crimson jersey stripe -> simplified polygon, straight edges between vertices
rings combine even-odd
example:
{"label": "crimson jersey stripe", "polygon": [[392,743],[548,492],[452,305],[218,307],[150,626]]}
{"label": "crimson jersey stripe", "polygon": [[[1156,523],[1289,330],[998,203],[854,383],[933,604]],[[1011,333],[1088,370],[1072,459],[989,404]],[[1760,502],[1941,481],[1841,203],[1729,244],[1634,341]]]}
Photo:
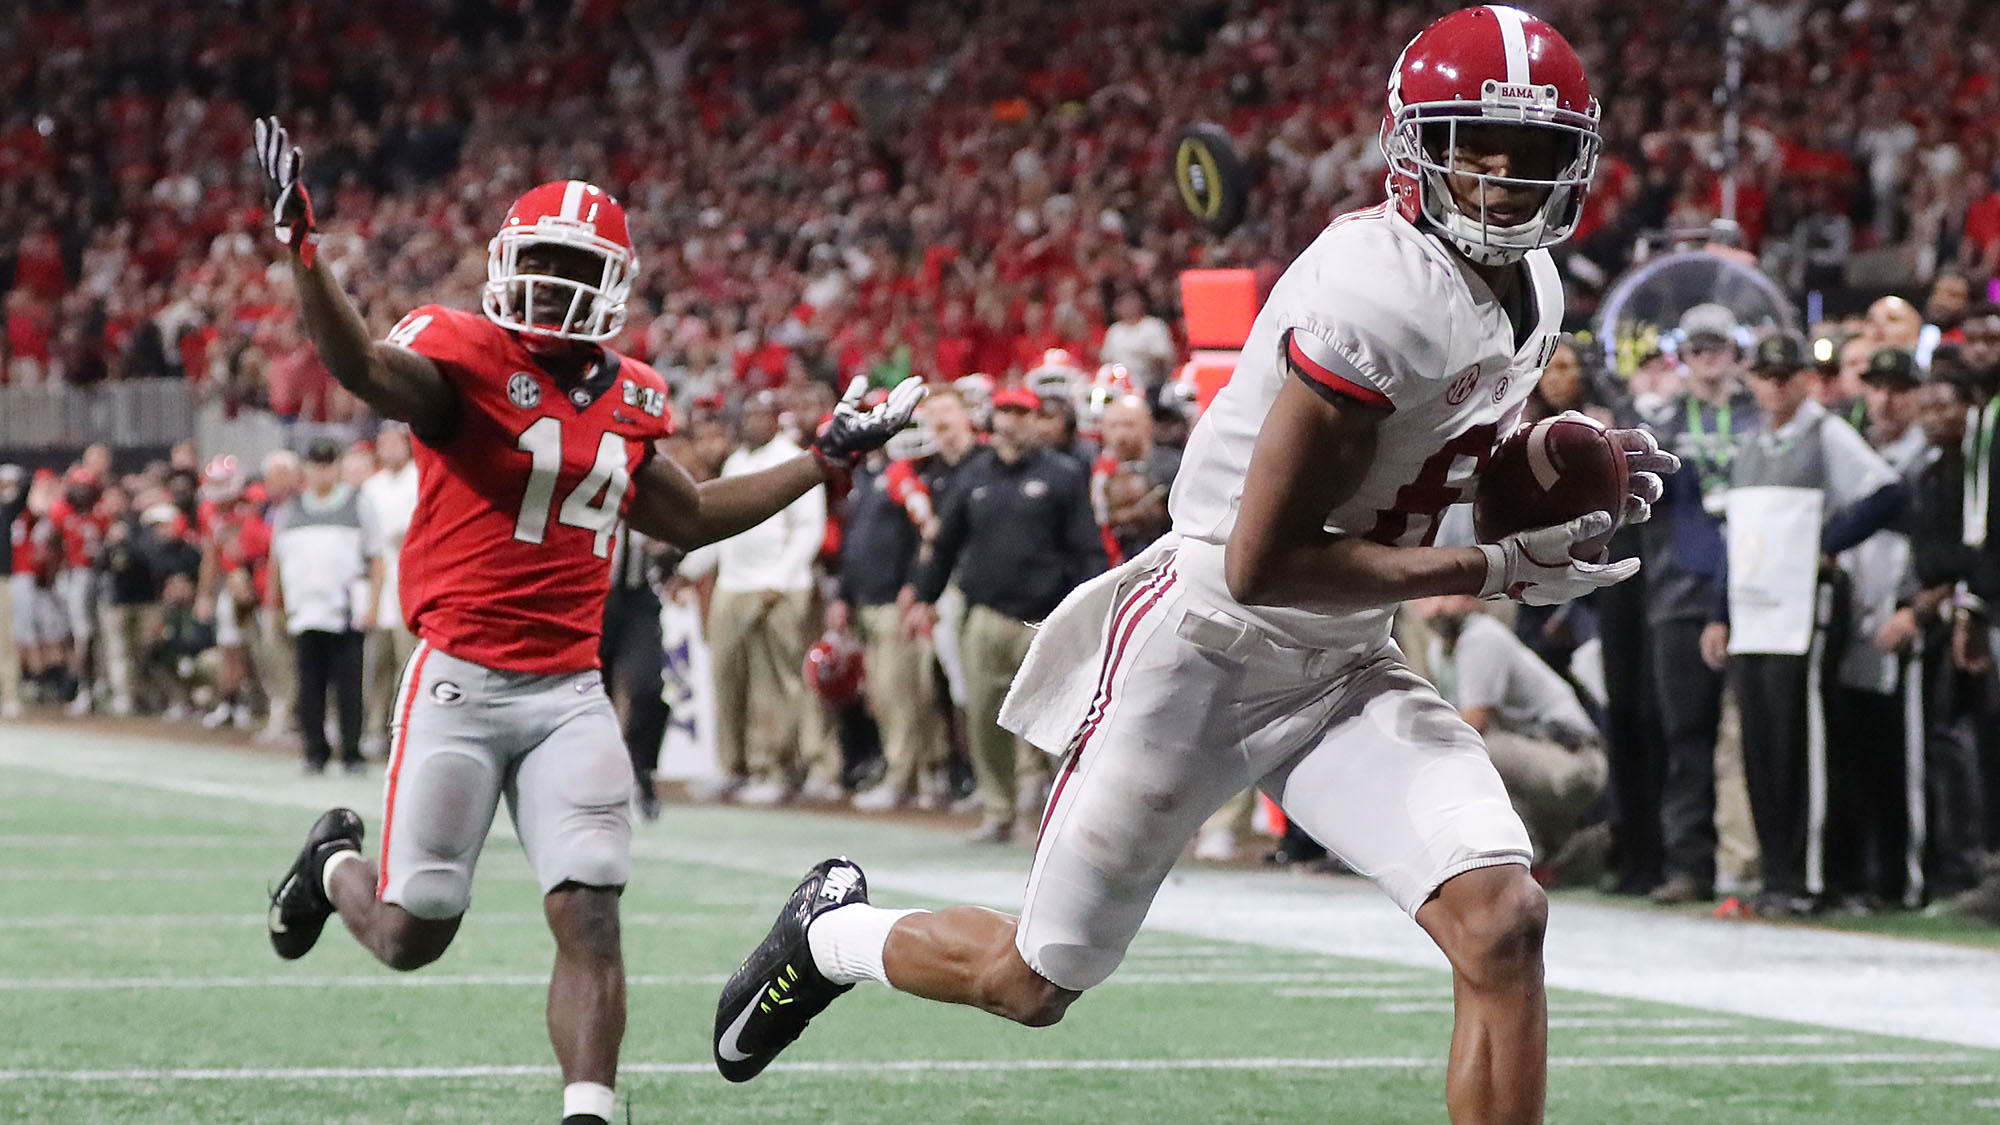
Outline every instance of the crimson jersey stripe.
{"label": "crimson jersey stripe", "polygon": [[1322,389],[1369,406],[1394,411],[1394,404],[1387,396],[1375,389],[1355,382],[1344,377],[1315,361],[1303,351],[1296,339],[1295,330],[1287,332],[1286,341],[1287,354],[1295,371]]}
{"label": "crimson jersey stripe", "polygon": [[400,771],[408,738],[410,713],[422,681],[422,668],[431,650],[428,642],[420,642],[404,681],[397,722],[397,735],[390,761],[385,788],[385,807],[381,836],[377,894],[378,900],[386,891],[389,879],[388,857]]}

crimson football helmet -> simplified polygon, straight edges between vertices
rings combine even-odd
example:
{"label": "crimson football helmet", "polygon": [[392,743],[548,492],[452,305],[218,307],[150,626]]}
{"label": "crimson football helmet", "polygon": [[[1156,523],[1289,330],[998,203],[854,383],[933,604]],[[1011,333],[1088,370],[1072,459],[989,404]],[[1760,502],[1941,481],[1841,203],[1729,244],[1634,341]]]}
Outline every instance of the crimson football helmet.
{"label": "crimson football helmet", "polygon": [[808,649],[803,672],[806,682],[830,710],[840,710],[860,697],[864,676],[862,648],[850,634],[829,631]]}
{"label": "crimson football helmet", "polygon": [[[1426,221],[1471,261],[1489,266],[1517,261],[1529,251],[1559,243],[1575,230],[1600,149],[1599,107],[1590,92],[1580,59],[1564,37],[1543,20],[1510,6],[1487,5],[1452,12],[1429,25],[1404,48],[1391,75],[1380,142],[1389,170],[1389,187],[1402,216],[1413,222]],[[1505,177],[1453,166],[1461,127],[1503,126],[1552,134],[1555,155],[1540,168],[1524,168],[1516,152]],[[1504,224],[1488,220],[1487,187],[1540,188],[1547,194],[1532,214]],[[1449,188],[1453,174],[1478,180],[1479,211],[1467,214]]]}
{"label": "crimson football helmet", "polygon": [[[638,265],[621,204],[599,188],[580,180],[548,182],[526,192],[510,209],[498,234],[489,243],[488,279],[483,292],[483,311],[498,326],[533,337],[601,343],[614,338],[624,325],[631,282]],[[595,283],[548,273],[523,273],[519,261],[522,250],[537,245],[556,245],[586,252],[601,260],[601,271]],[[565,311],[557,318],[544,319],[538,310],[552,307],[545,297],[551,292],[568,297]]]}

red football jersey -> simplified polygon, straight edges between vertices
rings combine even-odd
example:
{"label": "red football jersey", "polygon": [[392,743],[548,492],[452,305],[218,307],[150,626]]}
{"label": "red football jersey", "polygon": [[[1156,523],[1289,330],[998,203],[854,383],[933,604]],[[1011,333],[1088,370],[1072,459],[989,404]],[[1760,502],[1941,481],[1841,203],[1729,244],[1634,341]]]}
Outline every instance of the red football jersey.
{"label": "red football jersey", "polygon": [[89,569],[95,564],[109,521],[94,511],[81,513],[64,497],[50,505],[48,519],[61,541],[63,565],[75,569]]}
{"label": "red football jersey", "polygon": [[595,668],[608,582],[613,529],[629,504],[631,478],[673,427],[664,379],[647,365],[607,350],[582,384],[566,389],[547,373],[515,335],[482,316],[432,305],[412,311],[387,339],[429,357],[458,392],[461,424],[447,440],[413,442],[419,475],[419,501],[401,551],[400,598],[411,630],[453,656],[497,669],[552,674]]}
{"label": "red football jersey", "polygon": [[12,574],[35,574],[38,563],[38,556],[36,530],[39,518],[31,511],[22,510],[17,516],[10,529],[11,569]]}
{"label": "red football jersey", "polygon": [[272,535],[268,522],[252,506],[237,501],[221,509],[212,503],[203,501],[198,510],[201,537],[212,549],[219,574],[226,575],[240,569],[247,570],[257,596],[262,599],[267,592],[269,555]]}

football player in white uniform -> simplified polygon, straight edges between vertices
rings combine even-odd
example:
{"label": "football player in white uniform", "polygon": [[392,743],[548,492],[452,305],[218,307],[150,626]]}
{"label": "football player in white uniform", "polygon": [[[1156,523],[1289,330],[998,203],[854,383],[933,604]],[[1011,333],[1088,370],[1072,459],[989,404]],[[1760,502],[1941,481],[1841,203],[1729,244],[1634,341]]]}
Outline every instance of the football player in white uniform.
{"label": "football player in white uniform", "polygon": [[[1455,1121],[1538,1121],[1545,1094],[1546,1019],[1541,952],[1547,900],[1529,874],[1530,841],[1476,732],[1405,664],[1389,633],[1397,602],[1442,593],[1560,603],[1631,576],[1639,564],[1573,561],[1571,544],[1609,530],[1610,512],[1471,548],[1432,547],[1440,513],[1465,498],[1554,351],[1562,315],[1562,291],[1546,249],[1573,230],[1599,149],[1598,110],[1574,50],[1552,27],[1511,7],[1485,6],[1445,16],[1408,44],[1391,79],[1382,142],[1391,170],[1389,203],[1337,218],[1285,273],[1255,323],[1234,376],[1196,428],[1171,500],[1175,531],[1139,557],[1075,592],[1042,628],[1002,719],[1041,747],[1066,748],[1019,919],[976,907],[901,912],[868,905],[861,869],[843,858],[819,864],[799,887],[768,938],[725,987],[716,1022],[716,1063],[732,1081],[753,1077],[836,995],[862,979],[1044,1026],[1115,969],[1184,844],[1222,801],[1254,784],[1354,870],[1372,879],[1430,934],[1453,965],[1457,1014],[1445,1095]],[[1624,516],[1642,520],[1674,460],[1638,433],[1618,431],[1634,480]]]}

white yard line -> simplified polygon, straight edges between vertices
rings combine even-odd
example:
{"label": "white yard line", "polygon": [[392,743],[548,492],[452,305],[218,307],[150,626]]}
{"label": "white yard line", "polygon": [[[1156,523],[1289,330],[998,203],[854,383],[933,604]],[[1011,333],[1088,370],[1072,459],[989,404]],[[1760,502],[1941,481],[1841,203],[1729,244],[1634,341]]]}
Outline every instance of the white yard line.
{"label": "white yard line", "polygon": [[1669,1035],[1615,1035],[1590,1037],[1593,1044],[1613,1043],[1658,1046],[1718,1046],[1739,1045],[1762,1046],[1829,1046],[1852,1042],[1855,1037],[1850,1035],[1815,1033],[1800,1033],[1750,1034]]}
{"label": "white yard line", "polygon": [[1361,987],[1290,987],[1274,989],[1273,996],[1288,999],[1407,999],[1449,997],[1449,989],[1432,986],[1423,988]]}
{"label": "white yard line", "polygon": [[[1553,1015],[1572,1013],[1611,1013],[1631,1010],[1628,1002],[1613,1000],[1569,1000],[1557,998],[1548,1001],[1548,1010]],[[1455,1012],[1455,1003],[1449,999],[1438,1000],[1394,1001],[1374,1005],[1374,1011],[1385,1014],[1447,1014]]]}
{"label": "white yard line", "polygon": [[[775,1063],[765,1073],[831,1076],[945,1072],[1001,1074],[1059,1071],[1163,1072],[1188,1071],[1306,1071],[1443,1069],[1447,1060],[1438,1057],[1307,1058],[1268,1058],[937,1060],[830,1061]],[[0,1082],[85,1083],[230,1082],[284,1082],[326,1080],[416,1080],[545,1077],[558,1072],[551,1064],[397,1067],[50,1069],[0,1070]],[[1639,1069],[1883,1065],[1922,1065],[1966,1061],[1972,1057],[1963,1053],[1881,1053],[1553,1056],[1549,1065],[1565,1069]],[[621,1063],[621,1076],[710,1074],[711,1061],[678,1063]]]}
{"label": "white yard line", "polygon": [[[304,975],[262,974],[211,976],[47,977],[0,977],[0,992],[65,991],[131,991],[225,989],[373,989],[548,986],[547,973],[392,973],[385,971],[350,975]],[[1105,987],[1179,987],[1209,985],[1237,986],[1319,982],[1329,979],[1326,975],[1253,973],[1225,974],[1132,973],[1114,977]],[[716,987],[728,981],[728,974],[630,974],[627,979],[628,987]],[[1355,995],[1384,995],[1381,989],[1360,989]],[[1324,995],[1338,995],[1341,990],[1329,988]],[[1413,994],[1398,989],[1396,995]]]}
{"label": "white yard line", "polygon": [[[1553,906],[1547,959],[1549,985],[1557,988],[1969,1046],[2000,1048],[2000,951],[1868,935],[1647,913],[1557,900]],[[1029,856],[1023,849],[973,855],[958,848],[910,848],[910,841],[943,838],[934,830],[824,817],[794,809],[759,820],[760,831],[736,837],[722,850],[699,829],[725,814],[694,808],[636,834],[638,858],[711,866],[780,879],[791,878],[837,846],[863,861],[881,897],[916,896],[1017,909]],[[1312,879],[1189,866],[1171,876],[1149,915],[1148,927],[1191,936],[1431,969],[1446,967],[1427,937],[1378,893],[1359,881]],[[379,779],[301,779],[286,762],[156,740],[94,736],[86,745],[57,730],[28,727],[0,731],[0,768],[308,810],[345,800],[364,810],[379,805]],[[870,863],[864,849],[870,840],[883,849],[902,844],[902,859]]]}
{"label": "white yard line", "polygon": [[[117,933],[149,928],[210,928],[265,927],[265,913],[217,913],[173,914],[33,915],[0,918],[0,932],[22,930],[76,930],[107,929]],[[698,908],[659,913],[620,913],[620,926],[668,927],[705,924],[719,918],[736,918],[737,909]],[[546,916],[538,911],[495,911],[472,914],[480,926],[519,925],[546,928]]]}
{"label": "white yard line", "polygon": [[1735,1018],[1703,1016],[1677,1017],[1573,1016],[1551,1016],[1548,1022],[1550,1029],[1572,1029],[1587,1028],[1610,1029],[1691,1029],[1735,1026],[1740,1022]]}
{"label": "white yard line", "polygon": [[62,868],[0,868],[0,883],[80,882],[215,883],[253,883],[272,880],[283,871],[250,868],[178,867],[136,863],[129,867],[86,869]]}
{"label": "white yard line", "polygon": [[1995,1074],[1934,1076],[1899,1074],[1866,1075],[1833,1079],[1833,1084],[1840,1086],[1967,1086],[2000,1084],[2000,1072]]}
{"label": "white yard line", "polygon": [[0,850],[15,849],[73,849],[95,847],[117,847],[146,849],[165,848],[231,848],[260,849],[262,841],[258,837],[249,835],[157,835],[135,834],[0,834]]}

